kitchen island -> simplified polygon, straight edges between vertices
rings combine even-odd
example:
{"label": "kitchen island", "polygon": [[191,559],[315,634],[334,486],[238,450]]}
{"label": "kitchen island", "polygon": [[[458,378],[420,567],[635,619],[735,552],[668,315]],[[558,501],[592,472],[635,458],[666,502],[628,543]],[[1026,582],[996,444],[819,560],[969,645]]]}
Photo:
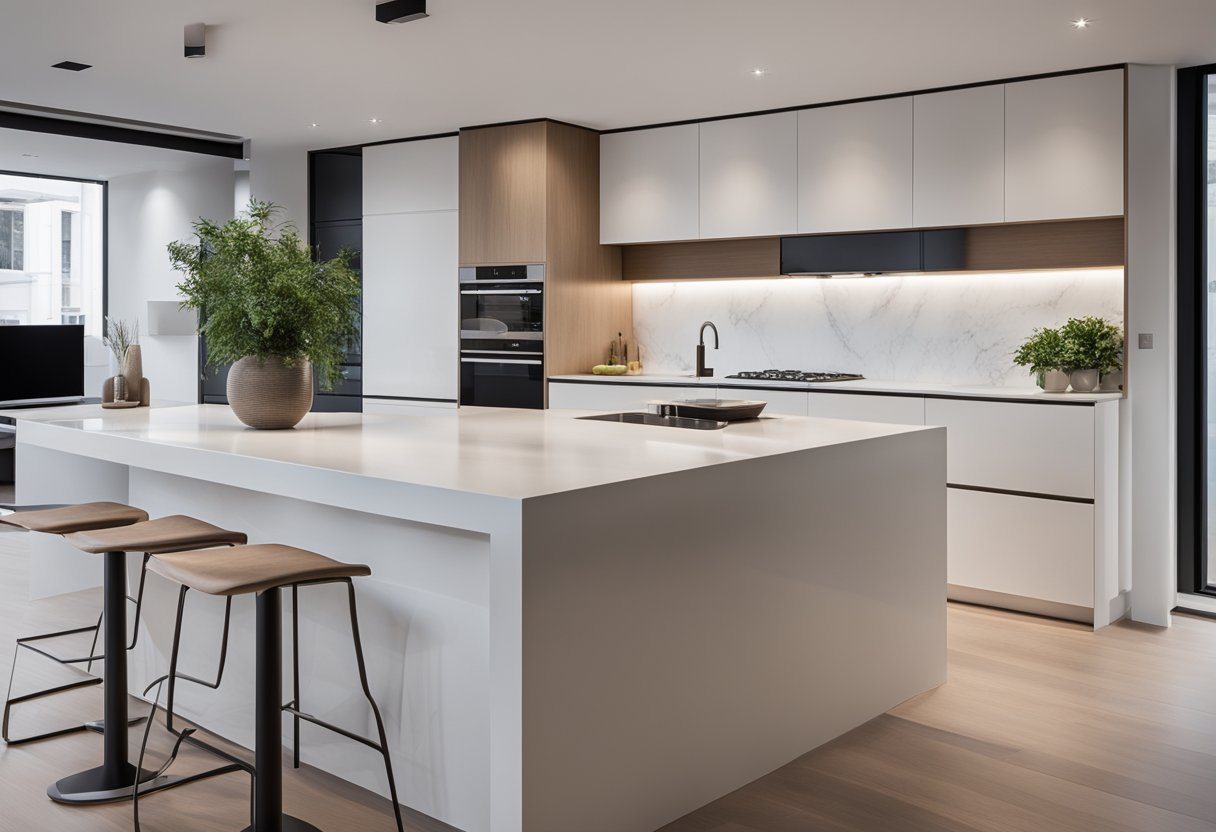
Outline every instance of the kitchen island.
{"label": "kitchen island", "polygon": [[[251,542],[282,542],[372,566],[373,577],[357,582],[373,689],[386,716],[402,802],[468,832],[650,832],[945,680],[946,454],[944,429],[776,416],[710,431],[580,420],[581,412],[465,409],[406,416],[312,414],[293,432],[245,430],[224,406],[191,406],[119,412],[86,407],[17,412],[18,500],[30,503],[104,499],[128,501],[156,515],[183,513],[248,533]],[[356,690],[341,589],[301,590],[302,699],[306,710],[356,731],[368,730],[370,716]],[[252,741],[252,600],[237,599],[229,674],[218,692],[180,688],[179,708],[202,726],[246,744]],[[132,657],[130,687],[135,693],[166,668],[175,591],[150,577],[140,646]],[[100,560],[76,553],[56,538],[35,536],[31,592],[42,596],[100,583]],[[385,793],[382,767],[357,745],[304,728],[303,760]],[[182,670],[206,677],[214,663],[223,604],[200,596],[188,604]]]}

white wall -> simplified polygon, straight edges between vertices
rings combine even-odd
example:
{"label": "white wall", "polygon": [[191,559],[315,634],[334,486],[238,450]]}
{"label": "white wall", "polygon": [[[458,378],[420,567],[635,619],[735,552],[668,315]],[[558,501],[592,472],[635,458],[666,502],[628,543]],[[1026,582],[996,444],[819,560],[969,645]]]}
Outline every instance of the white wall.
{"label": "white wall", "polygon": [[[193,221],[202,216],[221,222],[233,216],[234,173],[232,160],[215,158],[183,171],[156,171],[113,178],[109,184],[109,314],[112,318],[139,319],[144,372],[150,383],[154,399],[195,402],[198,395],[197,336],[148,336],[147,301],[178,298],[176,287],[181,275],[171,269],[166,247],[170,241],[191,238]],[[100,396],[100,390],[87,392]]]}
{"label": "white wall", "polygon": [[258,200],[276,203],[284,208],[282,219],[294,223],[302,239],[308,239],[308,151],[301,148],[283,148],[259,147],[255,145],[252,150],[249,165],[249,189],[252,196]]}
{"label": "white wall", "polygon": [[[1137,621],[1166,626],[1176,598],[1176,414],[1175,147],[1175,73],[1172,67],[1132,66],[1128,75],[1128,323],[1129,327],[1128,379],[1130,395],[1121,412],[1124,540],[1132,574],[1132,617]],[[1137,349],[1138,334],[1153,334],[1153,349]]]}

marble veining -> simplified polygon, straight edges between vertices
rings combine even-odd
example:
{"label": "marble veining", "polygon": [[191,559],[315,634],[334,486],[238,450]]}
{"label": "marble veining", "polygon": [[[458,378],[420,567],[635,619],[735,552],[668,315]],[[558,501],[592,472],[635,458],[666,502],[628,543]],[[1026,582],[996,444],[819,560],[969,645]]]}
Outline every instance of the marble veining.
{"label": "marble veining", "polygon": [[743,369],[783,368],[859,372],[870,378],[933,383],[1023,387],[1032,383],[1025,370],[1012,364],[1013,352],[1034,327],[1059,325],[1072,316],[1097,315],[1119,324],[1123,319],[1123,269],[1097,269],[1054,272],[889,276],[843,279],[791,279],[638,283],[634,285],[634,328],[647,373],[681,375],[692,371],[698,326],[705,320],[715,321],[721,334],[721,350],[707,352],[707,361],[720,376]]}

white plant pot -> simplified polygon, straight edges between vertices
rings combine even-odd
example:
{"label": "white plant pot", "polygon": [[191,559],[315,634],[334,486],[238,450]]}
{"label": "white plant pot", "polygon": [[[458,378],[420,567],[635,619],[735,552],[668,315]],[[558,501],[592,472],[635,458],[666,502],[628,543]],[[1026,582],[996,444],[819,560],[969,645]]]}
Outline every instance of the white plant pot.
{"label": "white plant pot", "polygon": [[1041,385],[1045,393],[1063,393],[1067,391],[1069,384],[1069,374],[1059,370],[1047,370],[1042,375],[1042,383]]}
{"label": "white plant pot", "polygon": [[1099,371],[1096,369],[1083,369],[1072,371],[1069,375],[1070,384],[1074,392],[1083,393],[1091,393],[1098,389],[1099,381]]}
{"label": "white plant pot", "polygon": [[1103,392],[1117,392],[1121,391],[1123,383],[1123,373],[1121,369],[1101,374],[1099,389]]}

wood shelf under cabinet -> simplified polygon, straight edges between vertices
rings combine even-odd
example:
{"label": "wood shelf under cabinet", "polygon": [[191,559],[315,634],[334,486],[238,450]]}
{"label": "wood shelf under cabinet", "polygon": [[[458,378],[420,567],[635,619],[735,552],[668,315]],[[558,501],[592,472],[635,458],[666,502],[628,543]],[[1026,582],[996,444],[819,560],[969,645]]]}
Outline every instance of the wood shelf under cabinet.
{"label": "wood shelf under cabinet", "polygon": [[[965,228],[965,271],[981,272],[1120,267],[1125,263],[1125,219],[1120,216],[1106,218],[977,226]],[[628,281],[654,280],[768,278],[780,277],[780,237],[757,238],[631,245],[622,247],[622,277]]]}

